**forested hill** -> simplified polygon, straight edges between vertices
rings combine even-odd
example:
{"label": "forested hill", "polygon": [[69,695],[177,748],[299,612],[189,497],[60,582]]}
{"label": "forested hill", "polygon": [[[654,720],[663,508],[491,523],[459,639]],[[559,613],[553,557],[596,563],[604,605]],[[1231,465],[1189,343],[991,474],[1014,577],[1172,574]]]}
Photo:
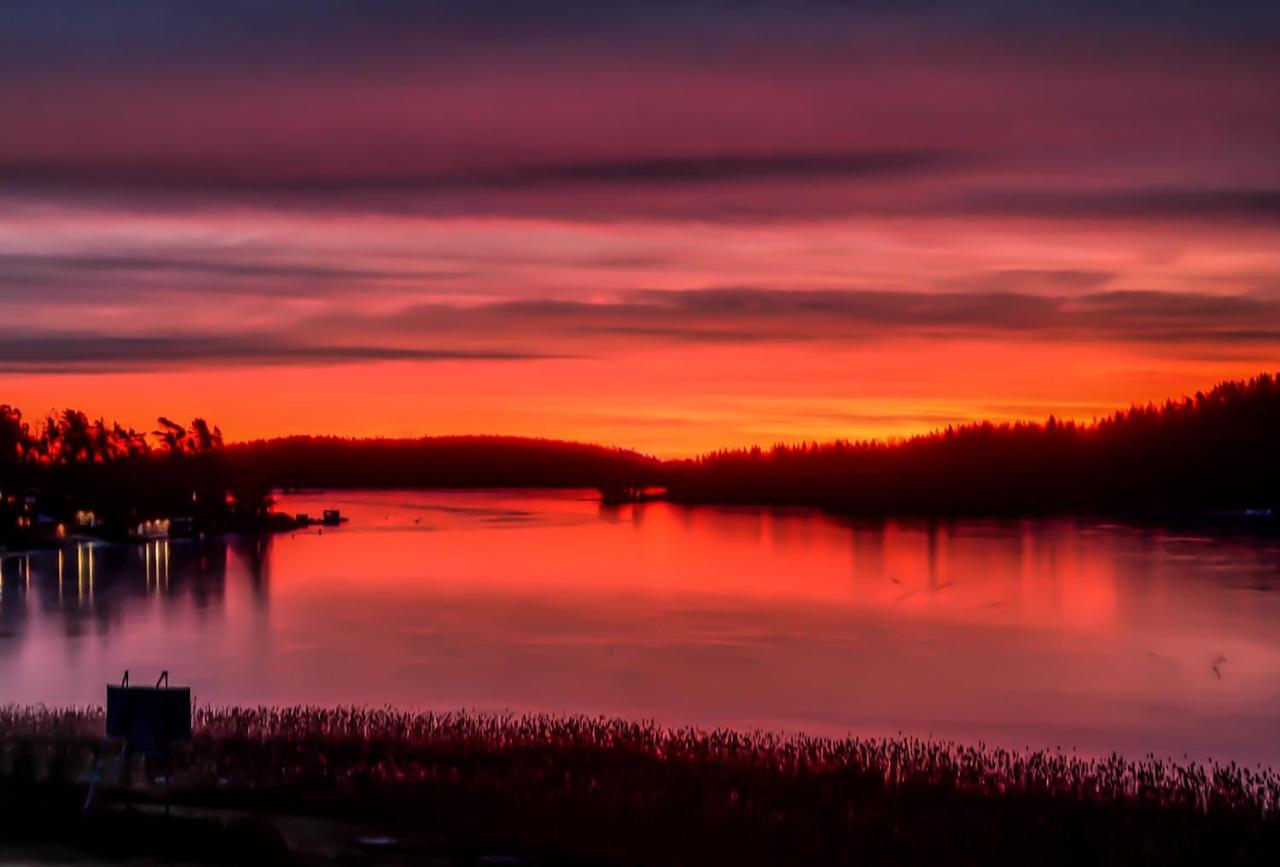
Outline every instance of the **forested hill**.
{"label": "forested hill", "polygon": [[1084,511],[1255,509],[1280,506],[1280,377],[1263,375],[1247,381],[1229,382],[1185,399],[1126,410],[1090,424],[1063,423],[971,424],[899,442],[841,442],[714,453],[692,461],[668,463],[665,474],[670,498],[682,502],[802,504],[855,513],[997,514]]}
{"label": "forested hill", "polygon": [[[882,514],[1028,514],[1072,511],[1227,510],[1280,508],[1280,378],[1266,374],[1165,404],[1131,408],[1089,424],[1062,422],[964,425],[898,442],[842,442],[718,452],[695,459],[663,462],[630,450],[552,440],[497,436],[364,439],[301,436],[224,445],[218,429],[197,418],[188,428],[164,418],[150,435],[67,410],[30,424],[14,407],[0,406],[0,488],[10,506],[19,493],[38,496],[34,512],[60,516],[88,506],[122,527],[146,514],[186,514],[192,503],[234,503],[206,516],[209,526],[260,520],[271,488],[591,487],[614,503],[637,498],[651,487],[664,487],[673,502],[815,506],[835,511]],[[0,514],[0,530],[27,518]]]}
{"label": "forested hill", "polygon": [[431,437],[415,439],[355,439],[297,436],[229,445],[225,451],[232,473],[253,475],[275,487],[324,488],[537,487],[585,487],[608,488],[660,483],[662,476],[662,463],[630,450],[543,439],[494,436]]}

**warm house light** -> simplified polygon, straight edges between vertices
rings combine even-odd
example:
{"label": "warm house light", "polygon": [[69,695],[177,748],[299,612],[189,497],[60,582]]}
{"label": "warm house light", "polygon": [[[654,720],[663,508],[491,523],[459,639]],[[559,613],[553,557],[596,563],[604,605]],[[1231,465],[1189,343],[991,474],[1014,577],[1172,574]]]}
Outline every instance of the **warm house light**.
{"label": "warm house light", "polygon": [[171,521],[166,518],[160,518],[151,520],[144,521],[139,524],[131,531],[131,535],[138,538],[160,538],[169,536]]}

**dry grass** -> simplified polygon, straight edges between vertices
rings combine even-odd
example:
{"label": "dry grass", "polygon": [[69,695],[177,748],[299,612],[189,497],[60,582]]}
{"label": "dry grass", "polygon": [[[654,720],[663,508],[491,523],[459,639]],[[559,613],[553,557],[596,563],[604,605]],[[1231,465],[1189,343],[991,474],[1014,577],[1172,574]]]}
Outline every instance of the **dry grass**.
{"label": "dry grass", "polygon": [[[353,708],[208,708],[197,711],[195,741],[181,753],[174,797],[185,803],[329,815],[430,828],[541,851],[619,863],[670,864],[774,864],[816,859],[825,863],[1280,863],[1280,774],[1231,764],[1179,764],[1160,760],[1088,759],[1051,752],[1028,753],[920,739],[826,739],[721,730],[669,729],[657,725],[599,718],[407,712]],[[119,750],[102,744],[102,711],[12,707],[0,710],[0,788],[77,788],[96,759]]]}

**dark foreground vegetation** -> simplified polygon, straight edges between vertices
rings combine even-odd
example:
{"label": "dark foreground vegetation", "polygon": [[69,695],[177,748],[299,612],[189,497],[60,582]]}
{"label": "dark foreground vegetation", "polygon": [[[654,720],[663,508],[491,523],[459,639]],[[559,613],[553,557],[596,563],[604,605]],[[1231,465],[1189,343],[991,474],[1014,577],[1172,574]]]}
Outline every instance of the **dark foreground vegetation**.
{"label": "dark foreground vegetation", "polygon": [[[1280,776],[1232,765],[1179,765],[1156,760],[1088,760],[1055,753],[1022,753],[905,738],[832,740],[727,731],[669,730],[651,724],[602,719],[414,713],[348,709],[203,709],[196,714],[196,737],[176,758],[171,797],[179,807],[229,807],[255,815],[295,814],[374,824],[389,834],[433,833],[538,860],[628,865],[786,864],[1280,864]],[[7,836],[75,835],[78,827],[109,838],[111,825],[94,819],[126,799],[136,804],[160,797],[138,760],[131,764],[133,783],[107,782],[86,817],[79,816],[91,769],[102,760],[109,782],[119,746],[104,744],[102,711],[10,708],[0,711],[0,810]],[[214,860],[217,846],[183,854]]]}
{"label": "dark foreground vegetation", "polygon": [[1263,375],[1247,381],[1231,382],[1180,400],[1122,411],[1088,425],[1049,419],[1046,423],[970,424],[899,442],[841,442],[721,452],[664,467],[669,499],[690,503],[738,503],[815,506],[847,513],[984,514],[1032,514],[1050,512],[1120,512],[1242,510],[1268,511],[1280,505],[1280,377]]}

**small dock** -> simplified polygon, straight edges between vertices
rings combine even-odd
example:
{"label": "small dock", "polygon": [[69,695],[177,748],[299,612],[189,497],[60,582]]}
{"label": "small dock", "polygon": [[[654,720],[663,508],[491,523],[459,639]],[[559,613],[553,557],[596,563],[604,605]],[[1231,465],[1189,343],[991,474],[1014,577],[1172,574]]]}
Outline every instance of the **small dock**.
{"label": "small dock", "polygon": [[295,513],[294,522],[297,527],[321,526],[336,527],[349,521],[347,517],[342,515],[339,509],[325,509],[319,519],[307,513]]}

